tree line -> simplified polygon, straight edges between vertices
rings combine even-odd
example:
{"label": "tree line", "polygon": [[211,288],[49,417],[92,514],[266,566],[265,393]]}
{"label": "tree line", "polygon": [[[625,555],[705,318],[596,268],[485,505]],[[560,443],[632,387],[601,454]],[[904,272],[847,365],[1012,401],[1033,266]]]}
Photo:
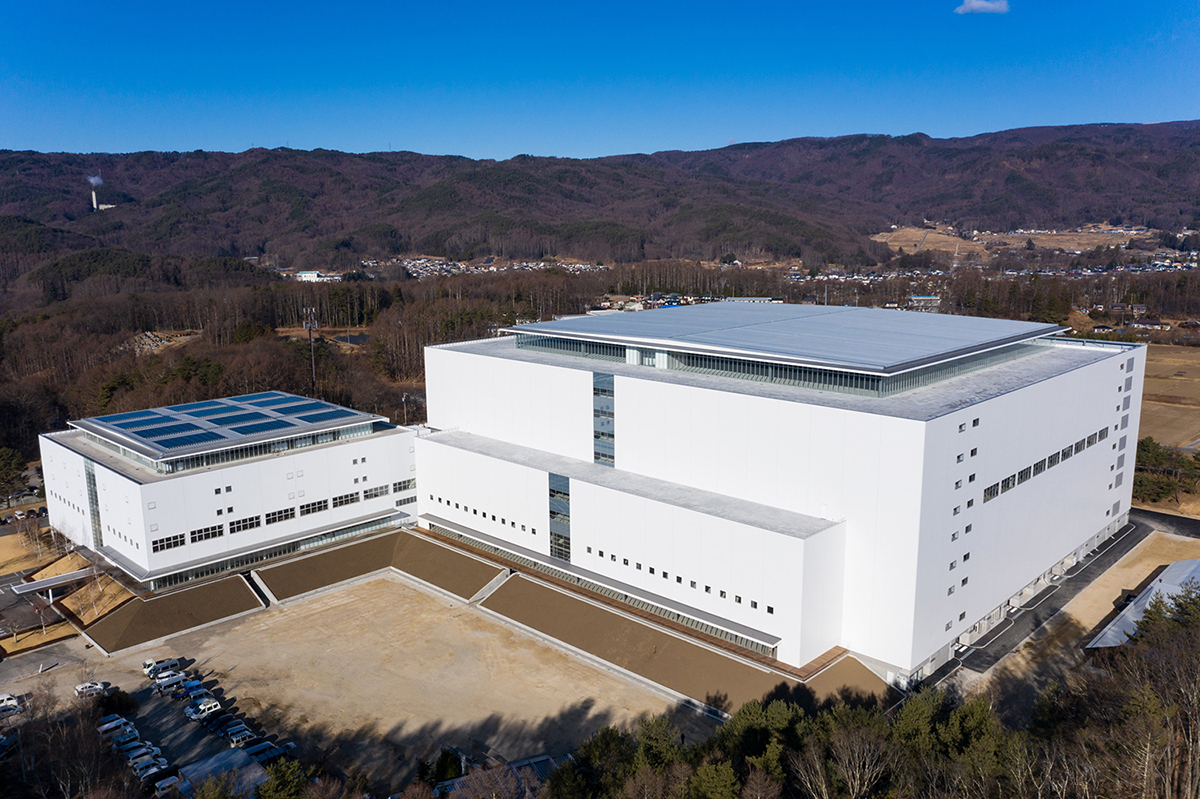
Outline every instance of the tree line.
{"label": "tree line", "polygon": [[[879,280],[797,281],[778,271],[735,267],[707,268],[694,262],[673,260],[618,266],[606,271],[571,274],[555,269],[425,279],[369,280],[319,284],[275,281],[260,284],[178,288],[76,297],[0,317],[0,445],[18,449],[28,458],[36,457],[36,433],[61,427],[66,419],[273,388],[307,394],[311,390],[307,346],[301,329],[307,309],[313,308],[319,325],[317,394],[362,409],[394,414],[402,393],[415,394],[424,374],[423,351],[429,345],[482,337],[522,322],[584,312],[605,295],[651,295],[656,292],[703,296],[774,296],[793,302],[811,301],[863,305],[904,304],[910,294],[939,294],[943,311],[1062,323],[1073,308],[1117,301],[1146,303],[1156,313],[1200,317],[1200,278],[1195,274],[1104,274],[1075,279],[993,275],[964,269],[949,275],[921,274]],[[132,338],[145,331],[194,331],[191,343],[139,355]],[[335,343],[349,332],[366,336],[366,344],[347,348]],[[1161,336],[1193,344],[1190,331],[1172,331]]]}

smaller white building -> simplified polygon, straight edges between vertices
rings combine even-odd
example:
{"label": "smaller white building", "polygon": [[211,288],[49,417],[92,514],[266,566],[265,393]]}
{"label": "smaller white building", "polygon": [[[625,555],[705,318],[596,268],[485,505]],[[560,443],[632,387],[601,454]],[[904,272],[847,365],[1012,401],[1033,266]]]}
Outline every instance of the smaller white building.
{"label": "smaller white building", "polygon": [[416,502],[415,432],[378,416],[282,392],[263,393],[103,416],[71,422],[68,430],[39,436],[50,524],[77,544],[93,550],[137,580],[156,589],[246,566],[264,560],[409,521]]}

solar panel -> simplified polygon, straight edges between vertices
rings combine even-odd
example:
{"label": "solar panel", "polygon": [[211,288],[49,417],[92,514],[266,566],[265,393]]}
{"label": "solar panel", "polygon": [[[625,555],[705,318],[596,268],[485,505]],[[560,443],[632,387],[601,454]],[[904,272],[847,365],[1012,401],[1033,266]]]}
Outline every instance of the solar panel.
{"label": "solar panel", "polygon": [[275,419],[267,421],[235,427],[231,430],[241,435],[249,435],[274,430],[295,427],[294,423],[281,419]]}
{"label": "solar panel", "polygon": [[240,413],[225,416],[215,417],[211,417],[206,420],[213,424],[221,426],[229,426],[269,418],[266,414],[255,411]]}
{"label": "solar panel", "polygon": [[220,434],[212,431],[206,431],[172,438],[163,439],[155,442],[156,445],[166,450],[174,449],[212,441],[222,440],[225,437]]}
{"label": "solar panel", "polygon": [[279,396],[270,399],[253,401],[247,404],[257,407],[270,407],[276,405],[298,401],[296,396]]}
{"label": "solar panel", "polygon": [[197,409],[220,405],[222,404],[214,399],[209,401],[205,401],[189,403],[180,405],[168,406],[166,409],[178,412],[186,412]]}
{"label": "solar panel", "polygon": [[97,417],[97,421],[105,422],[110,424],[121,421],[147,416],[154,416],[159,415],[151,410],[142,410],[140,411],[130,412],[100,417]]}
{"label": "solar panel", "polygon": [[151,439],[204,429],[197,425],[189,422],[164,425],[141,430],[137,431],[138,436],[145,439]]}
{"label": "solar panel", "polygon": [[151,416],[146,416],[142,418],[118,423],[112,426],[114,426],[126,431],[134,430],[139,428],[151,426],[168,420],[171,418],[156,414]]}
{"label": "solar panel", "polygon": [[270,391],[236,397],[231,398],[232,401],[250,403],[259,400],[284,396],[278,392]]}
{"label": "solar panel", "polygon": [[309,423],[313,423],[357,415],[357,412],[339,408],[318,413],[310,414],[299,417],[302,421]]}
{"label": "solar panel", "polygon": [[195,417],[204,418],[226,413],[230,413],[241,410],[235,406],[224,404],[219,404],[221,405],[188,412],[187,415]]}
{"label": "solar panel", "polygon": [[305,403],[283,407],[274,408],[275,411],[281,414],[285,414],[292,415],[305,412],[330,409],[334,406],[319,402],[308,402]]}

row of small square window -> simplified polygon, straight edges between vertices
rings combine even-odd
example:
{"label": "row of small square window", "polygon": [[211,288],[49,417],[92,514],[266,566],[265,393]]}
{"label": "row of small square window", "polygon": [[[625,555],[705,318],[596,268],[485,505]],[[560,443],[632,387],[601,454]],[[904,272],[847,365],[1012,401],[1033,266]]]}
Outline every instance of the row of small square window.
{"label": "row of small square window", "polygon": [[[967,427],[966,423],[960,423],[958,427],[958,432],[965,432]],[[980,419],[978,418],[973,419],[971,424],[972,428],[980,426]]]}
{"label": "row of small square window", "polygon": [[[1072,457],[1102,441],[1106,440],[1109,434],[1108,426],[1056,452],[985,489],[983,495],[983,503],[988,502],[1002,494]],[[1122,419],[1122,425],[1127,426],[1127,416]],[[1125,441],[1122,440],[1122,449]]]}
{"label": "row of small square window", "polygon": [[[949,570],[955,570],[958,565],[958,560],[952,560],[949,565]],[[968,552],[963,555],[962,560],[964,563],[970,560],[971,554],[972,553]]]}
{"label": "row of small square window", "polygon": [[[955,585],[949,586],[947,595],[949,596],[955,594]],[[960,587],[965,587],[969,581],[969,577],[965,577],[961,580]]]}
{"label": "row of small square window", "polygon": [[[465,505],[460,507],[460,503],[453,503],[455,508],[471,513],[476,516],[482,515],[485,521],[489,518],[489,514],[485,510],[481,513],[478,508],[472,509]],[[510,521],[503,517],[498,522],[503,526],[508,526],[512,529],[516,529],[518,524],[514,521]],[[448,507],[451,503],[449,500],[445,500],[441,497],[437,497],[436,500],[439,504],[444,504]],[[527,528],[525,524],[521,524],[519,529],[524,533]],[[495,515],[491,513],[490,520],[494,522],[498,520]],[[537,534],[536,528],[530,528],[532,536]],[[428,496],[431,501],[435,499],[433,494]]]}
{"label": "row of small square window", "polygon": [[[749,604],[752,609],[758,609],[758,604],[756,600],[751,600]],[[727,591],[719,590],[719,597],[723,599],[727,598]],[[688,583],[693,590],[698,588],[697,582],[693,580]],[[704,588],[705,594],[712,594],[712,588],[707,584]],[[669,579],[669,573],[663,569],[661,573],[663,579]],[[742,604],[742,596],[735,595],[734,600],[738,604]],[[649,575],[656,575],[655,567],[648,567]],[[676,584],[683,584],[683,578],[676,574]],[[767,614],[774,614],[773,606],[766,606]],[[610,553],[609,557],[612,562],[616,562],[618,556]],[[643,569],[642,563],[636,563],[635,568],[639,571]],[[598,556],[603,559],[605,555],[603,550],[598,550]],[[630,566],[628,559],[621,559],[624,566]],[[593,548],[589,546],[587,550],[587,554],[592,554]]]}
{"label": "row of small square window", "polygon": [[[219,524],[191,531],[186,538],[183,534],[169,536],[152,541],[152,552],[159,552],[184,545],[187,537],[193,544],[224,535],[224,524]],[[229,522],[229,534],[234,534],[263,526],[264,521],[262,516],[254,516]],[[265,514],[265,524],[269,525],[296,518],[296,508],[286,508]],[[303,516],[330,509],[329,499],[300,505],[300,515]],[[334,507],[339,507],[359,501],[357,492],[350,495],[344,495],[333,498]],[[415,496],[397,501],[397,506],[415,502]],[[415,484],[415,480],[405,480],[395,486],[408,485],[411,489]],[[375,497],[388,493],[388,487],[384,485]]]}

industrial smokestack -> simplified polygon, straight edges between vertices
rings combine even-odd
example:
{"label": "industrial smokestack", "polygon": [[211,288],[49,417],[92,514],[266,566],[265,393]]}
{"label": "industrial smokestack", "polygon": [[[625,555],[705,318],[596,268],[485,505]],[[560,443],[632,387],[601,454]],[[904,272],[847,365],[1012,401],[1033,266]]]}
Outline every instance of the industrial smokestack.
{"label": "industrial smokestack", "polygon": [[91,192],[93,207],[94,211],[98,210],[98,206],[96,193],[94,190]]}

